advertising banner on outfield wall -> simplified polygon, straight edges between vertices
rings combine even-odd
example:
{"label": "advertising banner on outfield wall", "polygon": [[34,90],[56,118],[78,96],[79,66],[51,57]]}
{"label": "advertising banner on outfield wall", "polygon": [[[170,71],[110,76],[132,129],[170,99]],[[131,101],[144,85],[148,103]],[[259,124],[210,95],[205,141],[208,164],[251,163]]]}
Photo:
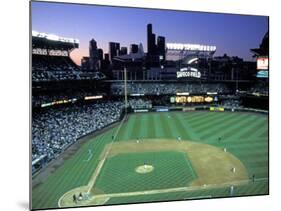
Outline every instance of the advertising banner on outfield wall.
{"label": "advertising banner on outfield wall", "polygon": [[211,96],[173,96],[175,97],[171,97],[170,100],[171,103],[202,103],[207,102],[205,103],[210,103],[214,101],[214,98]]}
{"label": "advertising banner on outfield wall", "polygon": [[183,108],[182,111],[186,112],[187,111],[193,111],[197,110],[193,107],[185,107],[187,108]]}
{"label": "advertising banner on outfield wall", "polygon": [[146,109],[135,109],[134,111],[135,113],[148,112],[150,110]]}
{"label": "advertising banner on outfield wall", "polygon": [[210,111],[223,111],[226,110],[222,107],[210,107]]}

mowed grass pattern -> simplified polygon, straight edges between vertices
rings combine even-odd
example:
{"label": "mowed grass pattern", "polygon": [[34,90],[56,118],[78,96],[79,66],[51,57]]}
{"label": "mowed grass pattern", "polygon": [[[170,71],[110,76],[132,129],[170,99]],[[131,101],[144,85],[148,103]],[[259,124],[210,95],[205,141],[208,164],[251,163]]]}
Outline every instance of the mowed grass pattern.
{"label": "mowed grass pattern", "polygon": [[[254,174],[257,181],[246,186],[235,188],[235,195],[245,195],[268,194],[268,116],[260,114],[250,113],[226,112],[199,112],[184,112],[150,113],[134,114],[129,117],[128,121],[123,124],[117,136],[115,141],[130,141],[133,139],[156,138],[175,139],[179,136],[184,140],[188,140],[213,145],[222,148],[226,147],[228,151],[233,154],[242,161],[248,170],[249,178]],[[82,146],[72,158],[67,160],[64,165],[58,169],[42,184],[33,188],[32,201],[33,208],[46,208],[57,207],[59,198],[66,192],[73,188],[87,184],[99,161],[99,156],[105,145],[111,142],[111,138],[118,128],[116,127],[90,140]],[[114,198],[110,199],[107,203],[112,204],[118,203],[181,199],[212,195],[214,197],[229,196],[229,190],[225,188],[209,190],[163,194]],[[87,162],[88,156],[88,149],[92,149],[93,153],[93,157]],[[221,136],[221,141],[218,140]]]}
{"label": "mowed grass pattern", "polygon": [[[97,180],[95,187],[102,190],[107,193],[111,193],[132,192],[159,189],[182,187],[187,186],[190,182],[196,178],[196,174],[192,168],[193,167],[184,153],[177,152],[173,152],[141,153],[123,153],[108,159],[101,171]],[[136,167],[141,166],[146,164],[154,167],[154,171],[144,174],[140,174],[135,171]]]}

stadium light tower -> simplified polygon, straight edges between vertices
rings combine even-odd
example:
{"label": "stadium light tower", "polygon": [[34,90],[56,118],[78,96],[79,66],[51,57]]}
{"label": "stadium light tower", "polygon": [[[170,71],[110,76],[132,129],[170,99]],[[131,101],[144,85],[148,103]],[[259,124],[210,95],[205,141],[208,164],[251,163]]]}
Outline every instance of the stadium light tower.
{"label": "stadium light tower", "polygon": [[124,67],[124,88],[125,102],[125,114],[127,114],[127,109],[128,105],[127,98],[127,69],[125,65]]}
{"label": "stadium light tower", "polygon": [[125,105],[125,114],[127,114],[128,101],[127,98],[127,73],[126,60],[121,58],[117,58],[115,57],[116,60],[122,62],[123,62],[124,66],[124,93],[125,97],[124,95]]}
{"label": "stadium light tower", "polygon": [[236,94],[237,94],[239,90],[239,87],[238,82],[239,84],[238,78],[239,80],[239,75],[238,68],[236,68]]}

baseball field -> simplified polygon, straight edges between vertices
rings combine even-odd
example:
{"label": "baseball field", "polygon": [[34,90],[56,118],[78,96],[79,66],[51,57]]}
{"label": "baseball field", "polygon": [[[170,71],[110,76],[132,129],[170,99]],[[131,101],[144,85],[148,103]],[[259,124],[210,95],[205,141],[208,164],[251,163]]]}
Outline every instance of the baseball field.
{"label": "baseball field", "polygon": [[268,194],[268,115],[245,112],[218,112],[195,111],[191,112],[172,112],[131,114],[120,123],[97,135],[92,136],[71,156],[67,159],[45,179],[32,187],[32,209],[63,207],[131,203],[155,201],[181,200],[250,195],[259,195]]}

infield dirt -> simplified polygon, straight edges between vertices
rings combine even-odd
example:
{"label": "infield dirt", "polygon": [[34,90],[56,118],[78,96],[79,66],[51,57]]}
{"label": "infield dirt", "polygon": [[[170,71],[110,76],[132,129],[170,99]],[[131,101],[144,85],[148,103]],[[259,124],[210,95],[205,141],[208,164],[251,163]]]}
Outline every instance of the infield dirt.
{"label": "infield dirt", "polygon": [[[222,148],[220,148],[206,144],[188,141],[182,141],[166,139],[146,139],[137,142],[137,140],[121,141],[116,142],[106,145],[100,156],[100,162],[87,186],[78,187],[64,194],[60,199],[58,205],[61,207],[98,205],[104,204],[112,197],[117,197],[137,195],[165,193],[183,190],[186,191],[204,188],[212,188],[223,187],[233,185],[242,185],[248,183],[248,173],[245,167],[241,161],[233,155]],[[116,193],[105,193],[101,190],[95,188],[95,182],[99,174],[106,159],[109,159],[122,153],[133,153],[156,152],[161,152],[163,151],[174,151],[184,153],[192,163],[193,169],[196,173],[197,177],[188,187],[183,187],[167,189],[150,190],[138,192]],[[76,204],[71,200],[72,194],[86,191],[88,198]],[[235,172],[231,171],[235,167]]]}

